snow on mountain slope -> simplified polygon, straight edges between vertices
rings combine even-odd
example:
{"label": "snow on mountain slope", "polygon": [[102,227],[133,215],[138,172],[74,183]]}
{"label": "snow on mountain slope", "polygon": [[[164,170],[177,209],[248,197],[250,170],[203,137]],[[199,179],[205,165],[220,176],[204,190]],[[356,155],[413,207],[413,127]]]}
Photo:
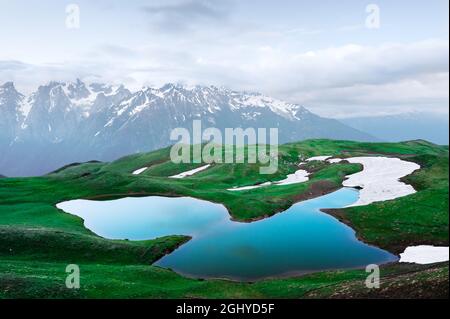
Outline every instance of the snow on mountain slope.
{"label": "snow on mountain slope", "polygon": [[152,150],[170,145],[170,132],[176,127],[192,128],[192,120],[201,119],[204,128],[213,126],[222,130],[228,127],[279,128],[279,143],[312,138],[328,138],[370,141],[375,140],[371,136],[349,127],[335,120],[318,117],[300,105],[285,102],[258,93],[240,92],[212,86],[195,86],[191,87],[175,84],[167,84],[159,88],[145,87],[135,92],[131,92],[123,86],[114,86],[98,83],[87,84],[79,80],[73,82],[51,82],[39,87],[37,91],[26,97],[16,91],[12,83],[5,83],[0,90],[0,129],[0,144],[8,153],[0,159],[0,170],[9,176],[41,174],[69,163],[90,160],[111,160],[121,156],[137,152]]}
{"label": "snow on mountain slope", "polygon": [[24,103],[25,97],[16,90],[12,82],[8,82],[0,86],[0,150],[5,150],[10,144],[14,142],[21,124],[24,121],[25,113]]}
{"label": "snow on mountain slope", "polygon": [[232,99],[230,105],[235,109],[242,109],[247,107],[256,108],[269,108],[273,112],[288,119],[295,120],[301,120],[301,113],[309,113],[306,109],[298,105],[292,104],[256,93],[246,93],[232,92]]}

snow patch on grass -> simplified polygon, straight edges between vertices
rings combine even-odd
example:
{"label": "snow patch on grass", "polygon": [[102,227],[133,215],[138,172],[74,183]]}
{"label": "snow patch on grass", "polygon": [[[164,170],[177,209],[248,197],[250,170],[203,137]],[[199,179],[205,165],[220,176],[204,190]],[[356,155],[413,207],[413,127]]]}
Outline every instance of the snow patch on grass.
{"label": "snow patch on grass", "polygon": [[339,158],[334,158],[332,159],[328,159],[327,162],[333,164],[339,163],[344,160]]}
{"label": "snow patch on grass", "polygon": [[229,189],[227,190],[230,191],[242,191],[256,189],[258,188],[272,185],[272,183],[270,182],[260,184],[251,186],[237,187]]}
{"label": "snow patch on grass", "polygon": [[309,180],[309,176],[310,174],[305,170],[297,170],[295,173],[287,175],[286,179],[280,181],[274,182],[266,182],[261,184],[249,186],[240,187],[236,187],[229,189],[226,190],[230,191],[240,191],[251,190],[263,187],[274,185],[279,186],[296,184],[305,182]]}
{"label": "snow patch on grass", "polygon": [[136,170],[131,174],[135,175],[139,175],[148,169],[148,167],[144,167],[142,168],[141,168],[137,170]]}
{"label": "snow patch on grass", "polygon": [[346,159],[348,162],[362,164],[364,168],[361,172],[348,176],[348,179],[343,182],[343,185],[347,187],[361,187],[359,200],[351,206],[362,206],[377,202],[395,199],[415,193],[415,189],[411,186],[399,181],[399,179],[412,173],[420,168],[419,164],[401,160],[397,158],[377,157],[357,157]]}
{"label": "snow patch on grass", "polygon": [[305,170],[298,170],[293,174],[289,174],[286,179],[279,181],[274,184],[278,185],[288,185],[306,182],[307,181],[309,180],[309,173]]}
{"label": "snow patch on grass", "polygon": [[421,246],[411,246],[406,248],[404,252],[400,254],[400,261],[398,262],[405,263],[430,264],[440,262],[444,262],[449,260],[449,247],[439,247],[423,245]]}
{"label": "snow patch on grass", "polygon": [[194,174],[198,173],[207,169],[212,165],[209,164],[189,171],[188,171],[172,176],[171,176],[168,178],[181,179],[190,176],[194,175]]}

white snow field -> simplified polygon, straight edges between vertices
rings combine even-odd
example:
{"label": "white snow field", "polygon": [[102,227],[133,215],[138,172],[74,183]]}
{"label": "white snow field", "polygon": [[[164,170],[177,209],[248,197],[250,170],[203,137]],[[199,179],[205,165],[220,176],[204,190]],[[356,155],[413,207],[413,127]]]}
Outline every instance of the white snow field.
{"label": "white snow field", "polygon": [[411,246],[406,248],[404,252],[400,254],[400,261],[398,262],[405,263],[430,264],[440,262],[444,262],[449,260],[449,247],[438,247],[432,246],[422,245],[420,246]]}
{"label": "white snow field", "polygon": [[148,169],[148,167],[144,167],[142,168],[141,168],[137,170],[136,170],[131,174],[135,175],[139,175]]}
{"label": "white snow field", "polygon": [[194,174],[198,173],[207,169],[212,165],[210,164],[204,166],[188,171],[172,176],[171,176],[168,178],[181,179],[190,176],[194,175]]}
{"label": "white snow field", "polygon": [[[361,187],[358,201],[350,206],[364,206],[376,202],[390,200],[409,195],[416,192],[412,186],[399,181],[399,179],[412,173],[421,168],[418,164],[402,160],[397,158],[379,157],[356,157],[345,159],[347,162],[363,164],[363,171],[346,177],[349,178],[343,182],[343,186],[348,187]],[[309,173],[304,170],[299,170],[292,174],[288,175],[286,179],[275,183],[267,182],[262,184],[228,189],[230,191],[242,191],[255,189],[272,185],[288,185],[305,182],[309,180]],[[330,159],[332,156],[318,156],[307,159],[306,161],[326,161],[332,164],[341,162],[343,159]]]}
{"label": "white snow field", "polygon": [[[277,182],[271,183],[273,182],[268,182],[256,185],[240,187],[231,188],[226,190],[230,191],[242,191],[255,189],[268,186],[275,185],[279,186],[296,184],[305,182],[309,180],[309,176],[310,174],[305,170],[297,170],[295,173],[287,175],[286,179]],[[305,163],[300,163],[299,166],[303,164]]]}
{"label": "white snow field", "polygon": [[276,182],[275,185],[288,185],[306,182],[307,181],[309,180],[309,176],[310,174],[305,170],[298,170],[293,174],[289,174],[286,179]]}
{"label": "white snow field", "polygon": [[237,187],[229,189],[226,190],[230,191],[242,191],[256,189],[258,188],[272,185],[272,183],[270,182],[260,184],[251,186]]}
{"label": "white snow field", "polygon": [[411,186],[399,181],[399,179],[412,173],[420,168],[419,164],[401,160],[397,158],[377,157],[355,157],[346,159],[348,162],[362,164],[364,168],[361,172],[348,176],[348,179],[343,182],[343,185],[347,187],[358,187],[362,188],[357,202],[349,206],[362,206],[377,202],[395,199],[415,193],[415,189]]}

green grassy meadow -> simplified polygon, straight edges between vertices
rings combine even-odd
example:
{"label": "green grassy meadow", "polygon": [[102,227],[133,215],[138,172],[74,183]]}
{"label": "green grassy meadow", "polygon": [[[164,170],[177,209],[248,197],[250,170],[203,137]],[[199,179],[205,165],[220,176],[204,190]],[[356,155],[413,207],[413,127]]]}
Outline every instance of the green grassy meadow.
{"label": "green grassy meadow", "polygon": [[[345,176],[362,170],[360,165],[344,163],[309,162],[303,167],[312,173],[308,182],[286,186],[268,187],[239,192],[231,192],[226,189],[283,179],[286,175],[296,171],[301,158],[324,155],[336,156],[343,158],[357,156],[393,156],[420,164],[422,168],[404,179],[417,190],[416,194],[386,202],[329,212],[352,227],[362,240],[395,253],[401,252],[406,246],[422,244],[448,245],[448,183],[449,165],[448,148],[423,141],[414,141],[399,143],[364,143],[324,140],[310,140],[279,146],[279,171],[273,175],[260,175],[258,164],[214,164],[211,168],[185,179],[171,179],[167,177],[205,164],[174,164],[170,160],[168,148],[149,153],[128,156],[111,163],[94,162],[68,166],[46,176],[29,178],[0,178],[0,298],[266,298],[413,297],[422,290],[422,297],[448,297],[448,263],[428,266],[395,264],[382,266],[382,279],[387,285],[377,292],[368,292],[364,285],[365,270],[331,271],[293,278],[267,280],[254,283],[242,283],[220,280],[198,280],[185,278],[169,270],[150,265],[190,239],[183,236],[174,236],[141,242],[109,240],[98,237],[85,228],[81,219],[58,210],[55,205],[64,201],[80,198],[102,200],[131,196],[188,196],[224,204],[234,220],[246,222],[267,217],[287,209],[296,202],[331,192],[340,188]],[[65,289],[65,266],[73,263],[80,265],[82,285],[80,290]],[[143,167],[150,167],[143,174],[135,176],[131,172]],[[434,292],[426,290],[424,285],[435,287]]]}

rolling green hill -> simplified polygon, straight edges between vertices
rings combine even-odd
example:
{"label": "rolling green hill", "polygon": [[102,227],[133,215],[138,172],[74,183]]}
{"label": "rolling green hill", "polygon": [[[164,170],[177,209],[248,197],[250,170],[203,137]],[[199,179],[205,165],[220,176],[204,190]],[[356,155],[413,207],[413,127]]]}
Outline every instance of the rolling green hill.
{"label": "rolling green hill", "polygon": [[[362,284],[366,275],[364,270],[326,272],[296,278],[267,280],[252,284],[213,280],[196,280],[184,278],[170,271],[149,265],[154,261],[184,243],[189,238],[176,236],[142,242],[113,241],[100,238],[85,228],[80,218],[60,212],[55,205],[63,201],[80,198],[101,200],[131,196],[163,195],[168,196],[190,196],[224,204],[235,220],[248,221],[264,218],[286,209],[296,202],[328,193],[340,188],[345,176],[362,170],[359,165],[344,163],[309,162],[305,167],[312,174],[306,183],[236,192],[226,191],[231,187],[252,185],[263,182],[280,180],[297,169],[299,159],[322,155],[332,155],[344,158],[356,156],[394,156],[420,164],[422,169],[405,178],[419,192],[406,197],[367,206],[328,212],[354,228],[363,240],[398,254],[408,245],[426,244],[448,245],[448,147],[438,146],[421,140],[401,143],[365,143],[324,140],[310,140],[280,146],[279,169],[275,175],[259,175],[259,164],[216,164],[207,170],[185,179],[170,179],[166,177],[203,165],[173,164],[169,157],[169,149],[128,156],[111,163],[94,162],[70,165],[46,176],[29,178],[0,178],[0,297],[7,298],[60,297],[92,298],[113,297],[123,298],[146,297],[152,298],[187,297],[211,298],[220,297],[244,298],[331,297],[409,297],[422,290],[422,297],[439,297],[448,295],[448,263],[429,266],[396,264],[383,267],[382,276],[386,283],[382,290],[368,293]],[[65,265],[70,263],[79,263],[82,272],[83,288],[74,292],[64,287]],[[150,167],[138,177],[131,172],[143,167]],[[434,292],[423,289],[424,285],[435,286]]]}

